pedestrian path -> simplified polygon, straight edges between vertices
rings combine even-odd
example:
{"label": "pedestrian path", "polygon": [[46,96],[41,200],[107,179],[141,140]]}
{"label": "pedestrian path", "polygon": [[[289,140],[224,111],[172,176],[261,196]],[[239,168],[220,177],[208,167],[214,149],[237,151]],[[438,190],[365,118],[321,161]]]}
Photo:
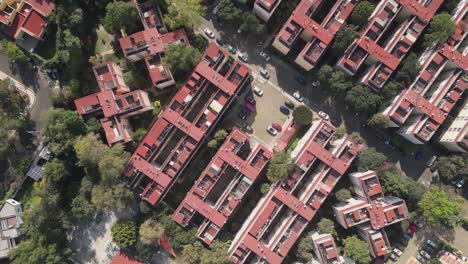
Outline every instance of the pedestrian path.
{"label": "pedestrian path", "polygon": [[33,90],[11,76],[1,71],[0,72],[0,80],[4,80],[8,78],[12,81],[13,81],[14,85],[15,88],[22,93],[27,95],[29,99],[28,101],[28,105],[26,110],[31,111],[31,110],[34,106],[36,102],[36,96],[34,91]]}

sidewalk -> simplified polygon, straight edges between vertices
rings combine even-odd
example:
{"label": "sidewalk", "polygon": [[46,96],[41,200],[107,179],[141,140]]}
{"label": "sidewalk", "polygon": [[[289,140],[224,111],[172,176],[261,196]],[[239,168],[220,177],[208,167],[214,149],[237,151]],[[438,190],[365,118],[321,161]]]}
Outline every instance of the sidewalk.
{"label": "sidewalk", "polygon": [[5,73],[1,71],[0,72],[0,79],[3,80],[7,79],[8,78],[13,81],[15,88],[21,92],[22,93],[27,95],[29,99],[28,102],[27,110],[30,111],[34,106],[36,102],[36,96],[34,91],[30,88],[26,86],[22,83]]}

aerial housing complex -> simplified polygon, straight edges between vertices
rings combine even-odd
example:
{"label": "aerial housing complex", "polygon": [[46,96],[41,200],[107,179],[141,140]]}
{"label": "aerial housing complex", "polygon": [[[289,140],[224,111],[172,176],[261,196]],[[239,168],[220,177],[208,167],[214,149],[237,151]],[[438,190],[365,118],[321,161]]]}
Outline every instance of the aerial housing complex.
{"label": "aerial housing complex", "polygon": [[334,206],[335,217],[339,224],[346,229],[353,227],[357,227],[358,233],[369,245],[369,251],[374,258],[385,255],[391,251],[391,247],[383,227],[388,226],[406,219],[410,216],[404,200],[394,197],[384,195],[376,172],[372,171],[366,172],[361,172],[351,173],[350,176],[354,191],[358,198],[352,198],[347,201]]}
{"label": "aerial housing complex", "polygon": [[346,171],[358,153],[360,148],[344,138],[339,139],[335,138],[335,128],[330,124],[322,120],[318,120],[313,122],[311,127],[301,140],[291,156],[295,159],[295,165],[288,177],[274,185],[270,191],[257,205],[236,235],[229,250],[230,260],[234,263],[281,263],[308,224],[313,218],[340,178]]}
{"label": "aerial housing complex", "polygon": [[343,257],[339,255],[339,253],[332,235],[330,234],[324,234],[314,233],[312,236],[314,247],[315,256],[317,257],[320,264],[341,264],[346,262]]}
{"label": "aerial housing complex", "polygon": [[183,201],[173,215],[173,219],[182,226],[187,227],[197,212],[203,219],[196,236],[204,242],[210,244],[217,235],[226,222],[229,221],[245,199],[246,195],[263,171],[273,154],[265,147],[259,144],[252,146],[250,143],[250,137],[235,127],[221,147],[190,190]]}
{"label": "aerial housing complex", "polygon": [[452,151],[461,152],[468,152],[468,101],[465,101],[462,109],[456,117],[448,129],[444,132],[439,141],[443,146]]}
{"label": "aerial housing complex", "polygon": [[415,144],[424,144],[428,142],[446,118],[457,102],[462,98],[467,86],[468,78],[466,71],[468,68],[468,60],[466,56],[468,52],[466,44],[466,24],[468,8],[468,0],[463,0],[458,6],[454,14],[453,19],[457,25],[455,31],[449,38],[444,45],[435,45],[424,52],[420,58],[420,71],[414,82],[406,89],[401,92],[385,110],[383,113],[390,118],[390,127],[400,127],[398,133],[408,140]]}
{"label": "aerial housing complex", "polygon": [[14,40],[15,40],[18,45],[32,52],[39,41],[44,36],[48,22],[47,18],[53,10],[55,6],[54,4],[46,0],[4,0],[0,2],[0,24],[4,32]]}
{"label": "aerial housing complex", "polygon": [[426,0],[422,1],[412,0],[381,0],[370,17],[368,23],[361,32],[360,37],[349,46],[344,55],[337,64],[337,67],[352,75],[356,75],[365,63],[368,67],[361,80],[362,83],[377,91],[380,91],[416,41],[430,21],[444,0]]}
{"label": "aerial housing complex", "polygon": [[283,0],[255,0],[253,10],[258,17],[265,21],[268,21],[281,2]]}
{"label": "aerial housing complex", "polygon": [[176,44],[189,45],[189,41],[183,29],[163,34],[157,30],[164,28],[164,23],[159,9],[150,2],[146,2],[141,4],[137,4],[138,9],[142,22],[144,26],[144,30],[125,37],[120,38],[119,42],[125,58],[133,62],[139,61],[143,59],[148,70],[151,80],[153,86],[159,89],[163,89],[175,84],[175,81],[169,69],[161,63],[164,55],[164,49],[169,45]]}
{"label": "aerial housing complex", "polygon": [[7,199],[4,204],[0,210],[0,259],[8,258],[8,254],[10,250],[16,247],[18,242],[21,235],[20,227],[23,223],[21,216],[22,214],[22,208],[20,203],[15,200],[11,199]]}
{"label": "aerial housing complex", "polygon": [[153,205],[157,205],[170,189],[221,117],[244,85],[249,81],[250,69],[232,58],[227,52],[216,45],[212,43],[202,56],[194,71],[185,83],[178,91],[154,123],[132,156],[124,172],[123,179],[127,185],[139,193],[142,199]]}
{"label": "aerial housing complex", "polygon": [[298,56],[295,61],[299,66],[308,71],[315,67],[322,56],[331,43],[336,33],[341,27],[353,10],[358,0],[337,0],[333,5],[333,1],[326,1],[322,0],[318,1],[302,0],[293,12],[289,19],[277,35],[273,43],[274,47],[283,54],[287,54],[301,37],[307,43]]}
{"label": "aerial housing complex", "polygon": [[107,143],[110,145],[117,143],[126,143],[132,141],[131,132],[131,127],[128,118],[135,115],[148,111],[153,109],[147,93],[141,90],[131,91],[123,79],[122,70],[118,65],[112,62],[108,62],[94,66],[93,69],[98,85],[101,91],[75,100],[75,105],[79,114],[84,118],[96,117],[100,122],[105,134]]}

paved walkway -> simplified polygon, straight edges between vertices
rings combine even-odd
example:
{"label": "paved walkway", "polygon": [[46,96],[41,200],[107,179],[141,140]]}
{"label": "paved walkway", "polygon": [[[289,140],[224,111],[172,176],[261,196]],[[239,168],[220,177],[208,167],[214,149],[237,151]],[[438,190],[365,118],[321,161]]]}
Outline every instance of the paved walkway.
{"label": "paved walkway", "polygon": [[34,106],[36,102],[36,96],[34,91],[33,90],[11,76],[1,71],[0,72],[0,80],[4,80],[8,78],[13,81],[14,85],[15,88],[22,93],[28,96],[28,103],[27,110],[30,111]]}

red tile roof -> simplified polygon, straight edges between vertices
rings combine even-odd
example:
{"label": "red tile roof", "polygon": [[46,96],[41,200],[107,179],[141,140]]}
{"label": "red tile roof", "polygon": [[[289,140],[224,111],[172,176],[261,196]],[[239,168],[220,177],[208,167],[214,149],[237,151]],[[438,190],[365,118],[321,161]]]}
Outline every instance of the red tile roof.
{"label": "red tile roof", "polygon": [[45,0],[27,0],[26,2],[30,4],[33,8],[36,11],[45,17],[48,17],[55,7],[55,4],[49,1]]}
{"label": "red tile roof", "polygon": [[114,257],[112,260],[111,264],[143,264],[143,262],[141,262],[128,255],[122,250],[120,250]]}
{"label": "red tile roof", "polygon": [[31,10],[30,14],[27,17],[23,25],[23,30],[27,31],[29,34],[35,37],[40,38],[42,35],[45,28],[47,24],[47,21],[45,17],[44,17],[34,10]]}

